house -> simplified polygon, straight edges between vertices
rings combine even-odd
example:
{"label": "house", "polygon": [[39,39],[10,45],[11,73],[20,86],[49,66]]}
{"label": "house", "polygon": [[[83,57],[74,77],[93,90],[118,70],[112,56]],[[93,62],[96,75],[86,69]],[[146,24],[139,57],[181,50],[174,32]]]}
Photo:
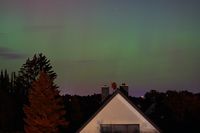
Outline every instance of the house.
{"label": "house", "polygon": [[117,89],[111,96],[109,99],[105,100],[105,102],[97,112],[76,132],[79,133],[159,133],[161,132],[158,127],[154,124],[129,100],[125,94],[120,91],[120,89]]}

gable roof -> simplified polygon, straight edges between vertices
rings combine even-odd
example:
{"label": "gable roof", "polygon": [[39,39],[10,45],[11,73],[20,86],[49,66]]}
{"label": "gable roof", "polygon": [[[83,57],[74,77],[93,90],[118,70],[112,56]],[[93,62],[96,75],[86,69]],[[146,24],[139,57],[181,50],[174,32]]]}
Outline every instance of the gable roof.
{"label": "gable roof", "polygon": [[86,125],[91,122],[94,117],[109,103],[115,96],[119,94],[120,95],[134,108],[149,122],[153,127],[161,133],[161,131],[148,117],[135,105],[129,100],[127,96],[125,96],[119,89],[115,91],[111,96],[111,97],[108,98],[104,103],[96,112],[97,113],[94,113],[90,119],[83,124],[81,128],[77,130],[77,133],[78,133],[84,128],[85,128]]}

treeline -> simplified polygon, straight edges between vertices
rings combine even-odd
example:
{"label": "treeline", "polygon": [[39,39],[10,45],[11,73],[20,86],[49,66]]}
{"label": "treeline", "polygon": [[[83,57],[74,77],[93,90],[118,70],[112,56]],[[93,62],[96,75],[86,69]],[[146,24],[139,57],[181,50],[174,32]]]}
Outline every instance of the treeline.
{"label": "treeline", "polygon": [[[58,86],[54,85],[53,82],[56,78],[56,74],[53,70],[49,60],[43,54],[37,54],[25,62],[17,73],[13,72],[8,74],[7,70],[1,70],[0,75],[0,133],[24,133],[22,132],[34,133],[35,129],[29,126],[35,124],[31,119],[31,115],[38,119],[41,123],[48,123],[39,118],[44,115],[46,111],[52,110],[58,107],[65,110],[57,113],[59,115],[54,115],[53,119],[65,124],[65,126],[56,130],[55,132],[72,133],[74,132],[97,111],[102,104],[100,94],[96,94],[88,96],[68,95],[62,96],[58,95]],[[196,94],[186,91],[179,91],[181,92],[174,91],[160,92],[152,90],[146,93],[144,97],[133,97],[129,96],[129,99],[139,108],[165,133],[175,133],[180,132],[184,133],[189,132],[200,132],[198,125],[200,122],[200,93]],[[40,116],[34,116],[39,109]],[[62,122],[58,120],[58,116],[62,116]],[[39,74],[44,72],[43,77]],[[44,88],[48,88],[49,92]],[[35,107],[31,107],[32,103]],[[45,80],[45,84],[43,84]],[[49,102],[54,101],[56,102]]]}
{"label": "treeline", "polygon": [[186,133],[191,132],[189,133],[200,132],[199,126],[200,120],[199,111],[200,113],[200,93],[196,94],[186,91],[178,91],[180,92],[174,91],[168,91],[164,93],[155,91],[156,90],[152,90],[152,91],[146,93],[144,98],[142,107],[144,107],[145,113],[166,133],[173,132],[178,133],[176,132]]}
{"label": "treeline", "polygon": [[0,132],[6,132],[22,130],[22,117],[20,109],[21,104],[19,104],[19,98],[16,88],[15,80],[16,82],[16,76],[14,72],[10,75],[8,74],[7,70],[1,70],[0,79]]}
{"label": "treeline", "polygon": [[[35,111],[35,114],[39,114],[39,116],[32,116],[38,118],[37,123],[39,122],[44,124],[48,121],[38,120],[41,118],[46,117],[48,112],[42,112],[42,107],[46,105],[45,102],[49,104],[48,98],[50,97],[53,102],[50,108],[56,110],[56,107],[61,108],[65,105],[58,105],[62,103],[58,98],[62,99],[60,95],[59,96],[58,86],[52,84],[57,75],[53,70],[49,60],[42,54],[36,54],[30,59],[28,58],[17,73],[12,72],[10,76],[6,70],[1,70],[0,77],[0,133],[4,133],[23,132],[27,129],[27,133],[33,133],[37,131],[32,126],[32,129],[28,128],[32,125],[28,123],[36,124],[29,116],[35,115],[31,113]],[[40,95],[46,95],[50,92],[53,92],[46,98],[43,97],[45,99],[40,101],[40,105],[35,106],[37,101],[42,98]],[[37,80],[43,80],[45,84],[41,86],[41,84],[36,87],[34,87],[35,82],[40,82]],[[41,72],[45,73],[43,78],[39,78]],[[46,87],[48,91],[44,92],[44,88],[42,92],[40,89]],[[55,108],[52,107],[55,103]],[[50,111],[49,109],[45,111]],[[30,106],[34,105],[34,107]],[[37,93],[37,95],[34,94]],[[56,119],[58,118],[54,117]]]}

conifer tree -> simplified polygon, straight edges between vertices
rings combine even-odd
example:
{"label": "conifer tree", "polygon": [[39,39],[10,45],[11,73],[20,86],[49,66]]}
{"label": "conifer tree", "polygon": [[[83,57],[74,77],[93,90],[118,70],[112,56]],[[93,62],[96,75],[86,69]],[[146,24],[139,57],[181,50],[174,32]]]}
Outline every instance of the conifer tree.
{"label": "conifer tree", "polygon": [[63,105],[62,104],[62,100],[60,96],[59,98],[59,92],[54,84],[52,79],[50,79],[48,75],[44,72],[40,72],[39,76],[37,80],[33,82],[32,86],[31,86],[29,94],[28,93],[29,104],[24,106],[24,111],[26,116],[25,120],[25,124],[24,128],[26,133],[59,133],[59,127],[66,126],[67,126],[67,122],[64,118],[64,116],[66,112]]}
{"label": "conifer tree", "polygon": [[39,73],[39,72],[43,70],[46,74],[47,73],[50,79],[55,79],[57,75],[56,74],[52,69],[52,67],[50,63],[50,60],[47,59],[46,56],[41,53],[40,54],[36,54],[31,58],[33,59],[27,59],[25,64],[21,65],[23,66],[21,67],[16,80],[16,85],[19,92],[22,98],[28,94],[28,90],[31,86],[32,82],[35,81]]}
{"label": "conifer tree", "polygon": [[10,80],[10,76],[7,71],[8,70],[1,70],[0,75],[0,132],[10,132],[17,129],[18,128],[16,123],[15,123],[17,120],[17,116],[19,115],[16,110],[17,108],[16,104],[16,100],[15,96],[14,96],[12,91],[14,90],[15,74],[13,71],[11,74],[11,78]]}
{"label": "conifer tree", "polygon": [[49,77],[49,78],[53,80],[55,79],[57,75],[56,74],[52,69],[52,67],[50,63],[50,61],[46,56],[41,53],[37,54],[35,54],[32,58],[28,58],[24,64],[22,66],[19,71],[15,81],[14,84],[15,86],[13,92],[14,92],[17,99],[16,102],[17,100],[18,110],[17,108],[18,116],[19,116],[16,120],[17,124],[19,125],[20,129],[24,129],[24,122],[22,118],[24,117],[23,106],[28,103],[28,97],[29,89],[30,89],[33,82],[38,78],[39,72],[43,70]]}

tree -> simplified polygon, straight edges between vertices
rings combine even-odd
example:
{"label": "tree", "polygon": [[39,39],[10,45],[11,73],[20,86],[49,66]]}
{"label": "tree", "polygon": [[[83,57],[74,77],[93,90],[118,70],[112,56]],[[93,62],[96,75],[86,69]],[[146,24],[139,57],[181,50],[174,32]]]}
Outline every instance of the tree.
{"label": "tree", "polygon": [[[31,86],[32,82],[35,81],[40,71],[42,70],[46,73],[47,73],[50,79],[55,79],[57,75],[56,74],[52,69],[52,66],[50,64],[50,60],[49,60],[41,53],[39,54],[35,54],[31,60],[28,58],[25,64],[23,64],[19,71],[18,76],[16,81],[16,85],[19,92],[22,96],[22,98],[24,94],[26,96],[28,94],[28,90]],[[24,99],[23,100],[24,102]]]}
{"label": "tree", "polygon": [[18,115],[15,110],[16,110],[17,106],[16,105],[16,100],[14,96],[13,98],[13,94],[12,91],[14,87],[15,73],[13,71],[11,74],[11,79],[10,81],[10,77],[7,71],[8,70],[1,70],[0,75],[0,132],[5,132],[12,131],[17,129],[16,123],[15,125],[16,118]]}
{"label": "tree", "polygon": [[42,71],[41,73],[40,71],[39,78],[35,81],[34,81],[30,89],[30,93],[28,94],[29,104],[24,106],[24,111],[26,116],[25,121],[26,125],[25,126],[25,132],[28,133],[58,133],[59,131],[59,127],[68,125],[64,118],[64,116],[66,112],[63,105],[62,104],[62,100],[60,96],[59,97],[59,92],[54,84],[52,79],[46,73]]}
{"label": "tree", "polygon": [[9,92],[10,85],[10,81],[9,76],[7,72],[7,70],[3,70],[5,71],[1,70],[0,77],[0,88],[7,92]]}
{"label": "tree", "polygon": [[20,129],[24,129],[24,122],[22,118],[24,117],[23,106],[28,103],[28,96],[27,96],[32,83],[36,80],[38,76],[40,71],[43,70],[48,75],[51,80],[55,79],[57,75],[56,74],[52,69],[52,67],[49,60],[41,53],[39,54],[35,54],[30,60],[29,57],[26,61],[22,66],[19,71],[17,76],[16,77],[14,90],[13,91],[16,98],[17,106],[18,118],[15,120],[20,128]]}

